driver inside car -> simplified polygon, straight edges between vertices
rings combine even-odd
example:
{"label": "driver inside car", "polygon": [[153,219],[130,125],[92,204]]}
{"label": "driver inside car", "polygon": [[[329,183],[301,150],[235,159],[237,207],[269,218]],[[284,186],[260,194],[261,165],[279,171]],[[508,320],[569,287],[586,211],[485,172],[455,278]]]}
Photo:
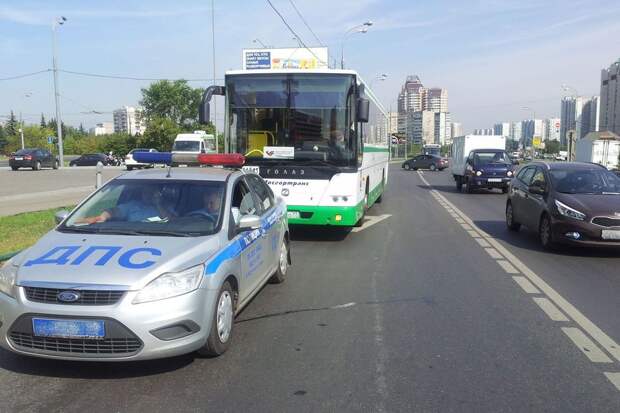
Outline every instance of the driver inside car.
{"label": "driver inside car", "polygon": [[200,209],[193,210],[186,214],[186,216],[199,216],[201,215],[207,217],[214,222],[214,223],[218,221],[221,206],[222,202],[222,194],[220,190],[210,188],[202,193],[202,205]]}

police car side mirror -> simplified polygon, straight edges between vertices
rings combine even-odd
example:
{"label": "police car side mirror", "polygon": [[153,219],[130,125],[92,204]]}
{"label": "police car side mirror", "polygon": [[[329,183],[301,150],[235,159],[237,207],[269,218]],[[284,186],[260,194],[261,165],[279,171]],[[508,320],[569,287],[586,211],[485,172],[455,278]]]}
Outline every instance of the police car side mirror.
{"label": "police car side mirror", "polygon": [[240,218],[238,229],[239,232],[250,230],[254,230],[260,228],[261,224],[260,217],[256,215],[245,215]]}
{"label": "police car side mirror", "polygon": [[56,224],[60,224],[69,214],[69,211],[65,210],[61,210],[56,212],[54,217],[55,219]]}

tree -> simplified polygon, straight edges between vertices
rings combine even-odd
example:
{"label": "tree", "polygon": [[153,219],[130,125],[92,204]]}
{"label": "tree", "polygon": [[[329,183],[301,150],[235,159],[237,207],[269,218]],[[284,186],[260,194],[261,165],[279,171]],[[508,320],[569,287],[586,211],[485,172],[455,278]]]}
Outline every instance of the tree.
{"label": "tree", "polygon": [[[142,98],[140,103],[144,108],[144,112],[147,122],[157,119],[169,119],[177,126],[181,126],[187,121],[196,122],[198,117],[198,109],[202,98],[203,88],[193,88],[184,80],[176,80],[174,81],[162,80],[153,83],[147,88],[141,88]],[[157,120],[158,124],[161,125],[161,121]]]}
{"label": "tree", "polygon": [[7,144],[8,142],[6,134],[4,129],[2,125],[0,123],[0,152],[3,152],[4,148]]}
{"label": "tree", "polygon": [[171,119],[164,117],[153,117],[148,121],[146,130],[144,134],[138,138],[138,146],[146,148],[154,148],[160,151],[170,151],[176,135],[182,131],[182,128]]}
{"label": "tree", "polygon": [[43,113],[41,114],[40,127],[42,128],[46,128],[47,126],[45,118]]}
{"label": "tree", "polygon": [[8,120],[5,126],[7,135],[10,136],[14,136],[17,134],[18,130],[18,123],[15,117],[15,113],[11,110],[9,119]]}
{"label": "tree", "polygon": [[560,142],[558,141],[553,140],[549,140],[545,142],[545,144],[544,153],[549,154],[555,154],[559,153],[560,149]]}

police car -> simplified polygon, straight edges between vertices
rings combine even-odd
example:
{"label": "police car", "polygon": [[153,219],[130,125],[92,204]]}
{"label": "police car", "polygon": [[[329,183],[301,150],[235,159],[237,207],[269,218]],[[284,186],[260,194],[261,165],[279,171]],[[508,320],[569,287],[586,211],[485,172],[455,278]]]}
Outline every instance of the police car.
{"label": "police car", "polygon": [[[162,358],[195,351],[203,355],[216,356],[225,353],[231,342],[235,316],[268,281],[279,283],[284,281],[290,261],[288,225],[284,201],[276,198],[260,176],[239,170],[245,159],[240,155],[201,154],[193,158],[208,168],[163,168],[130,172],[113,179],[86,199],[70,213],[57,214],[58,226],[43,237],[34,245],[4,264],[0,271],[0,346],[17,353],[48,358],[110,361]],[[171,153],[136,153],[139,162],[166,163],[188,162],[173,159]]]}

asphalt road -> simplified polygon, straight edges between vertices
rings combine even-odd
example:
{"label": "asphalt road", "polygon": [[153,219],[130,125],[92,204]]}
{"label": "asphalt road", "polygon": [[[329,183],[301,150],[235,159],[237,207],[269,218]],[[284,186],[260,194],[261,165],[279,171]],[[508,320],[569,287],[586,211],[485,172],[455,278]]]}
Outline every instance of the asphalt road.
{"label": "asphalt road", "polygon": [[190,355],[156,362],[96,364],[30,359],[0,351],[0,411],[88,411],[92,412],[193,411],[232,411],[513,412],[547,411],[564,412],[617,412],[620,407],[620,390],[612,382],[620,371],[620,363],[605,337],[619,342],[618,305],[620,275],[609,270],[620,261],[617,254],[594,252],[543,253],[529,234],[507,234],[501,226],[504,196],[500,194],[461,195],[454,192],[448,172],[420,174],[393,168],[384,201],[371,209],[369,222],[352,232],[296,229],[292,246],[293,266],[284,285],[267,285],[236,320],[233,347],[219,359],[204,359]]}
{"label": "asphalt road", "polygon": [[[0,216],[64,206],[75,204],[94,190],[96,181],[96,172],[95,167],[75,167],[56,170],[48,169],[37,171],[22,169],[15,171],[5,168],[0,169]],[[104,182],[118,175],[125,170],[120,167],[105,167],[102,174]]]}
{"label": "asphalt road", "polygon": [[[9,162],[8,158],[4,159],[0,159],[0,168],[4,168],[9,166]],[[79,157],[79,155],[65,155],[64,158],[65,161],[70,161]]]}

